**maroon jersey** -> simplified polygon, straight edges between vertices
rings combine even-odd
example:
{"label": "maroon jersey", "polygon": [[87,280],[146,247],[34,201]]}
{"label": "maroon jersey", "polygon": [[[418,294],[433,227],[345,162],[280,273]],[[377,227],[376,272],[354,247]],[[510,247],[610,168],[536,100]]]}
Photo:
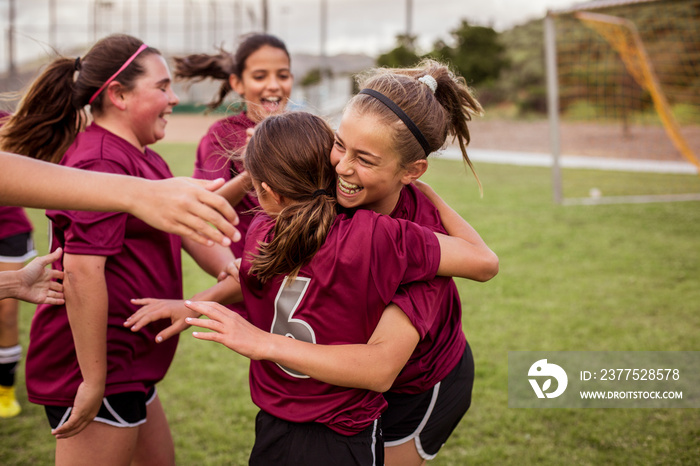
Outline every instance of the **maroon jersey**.
{"label": "maroon jersey", "polygon": [[0,206],[0,240],[24,233],[30,233],[33,229],[31,224],[23,208],[12,206]]}
{"label": "maroon jersey", "polygon": [[[107,372],[105,395],[134,391],[145,392],[164,377],[175,353],[177,337],[155,345],[155,335],[169,325],[169,321],[162,320],[145,327],[139,332],[132,332],[123,326],[124,321],[139,308],[128,301],[135,297],[149,297],[167,299],[182,299],[181,240],[178,236],[158,231],[130,214],[49,210],[46,214],[52,222],[52,250],[59,246],[64,248],[65,253],[106,256],[105,275],[108,293]],[[40,305],[32,322],[26,368],[26,379],[29,401],[45,405],[71,406],[78,387],[82,380],[65,306]],[[164,179],[172,176],[164,160],[148,147],[144,154],[123,139],[93,124],[78,136],[63,158],[60,164],[87,170],[130,175],[150,179]],[[53,267],[60,269],[61,265],[58,261]]]}
{"label": "maroon jersey", "polygon": [[[202,139],[199,144],[195,163],[194,178],[211,180],[219,178],[223,178],[228,181],[235,175],[244,170],[242,161],[231,161],[231,155],[241,155],[241,151],[246,144],[246,130],[256,125],[244,112],[237,115],[231,116],[218,121],[209,128],[208,132]],[[256,197],[249,192],[235,208],[240,220],[237,228],[244,238],[254,214],[250,210],[257,208],[259,204]],[[241,257],[243,249],[243,241],[231,244],[231,249],[236,257]]]}
{"label": "maroon jersey", "polygon": [[[421,339],[411,357],[395,381],[390,391],[402,393],[423,393],[440,381],[454,368],[463,355],[466,345],[466,339],[462,327],[461,303],[456,285],[453,279],[448,277],[436,277],[430,281],[409,284],[401,287],[392,301],[400,307],[414,321],[413,316],[420,316],[421,320],[413,322],[419,331]],[[437,208],[413,184],[404,187],[391,217],[408,220],[440,233],[446,233],[441,221]]]}
{"label": "maroon jersey", "polygon": [[[366,343],[374,331],[385,308],[391,300],[400,284],[434,278],[439,262],[440,250],[435,234],[410,222],[399,221],[368,211],[358,211],[351,218],[343,214],[338,216],[324,244],[309,263],[303,267],[295,280],[285,284],[287,277],[280,276],[263,284],[250,274],[250,254],[256,254],[259,241],[270,241],[273,233],[273,221],[262,213],[256,217],[247,236],[245,254],[241,269],[241,283],[251,322],[261,329],[305,341],[327,345]],[[251,361],[250,374],[251,395],[255,404],[270,414],[291,422],[318,422],[343,435],[357,434],[377,418],[387,405],[380,393],[367,390],[339,387],[318,381],[269,361]]]}

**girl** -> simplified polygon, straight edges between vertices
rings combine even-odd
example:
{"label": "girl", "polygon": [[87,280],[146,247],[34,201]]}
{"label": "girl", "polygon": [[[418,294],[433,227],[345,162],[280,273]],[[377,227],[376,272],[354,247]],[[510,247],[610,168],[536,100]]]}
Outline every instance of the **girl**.
{"label": "girl", "polygon": [[[52,248],[63,247],[63,263],[55,265],[64,271],[65,306],[39,306],[32,324],[27,362],[27,388],[30,401],[44,405],[56,439],[56,464],[174,464],[174,450],[169,427],[154,385],[163,378],[174,356],[177,339],[155,346],[150,330],[135,336],[120,325],[133,310],[128,298],[141,295],[182,298],[180,251],[181,238],[158,231],[130,215],[115,213],[104,214],[54,210],[46,212],[52,223]],[[87,170],[123,174],[156,180],[172,177],[164,160],[147,146],[164,137],[167,117],[179,100],[170,87],[171,79],[166,62],[159,52],[131,36],[115,35],[101,40],[81,59],[56,58],[38,78],[20,103],[11,131],[6,132],[4,138],[45,160],[68,149],[60,164]],[[184,239],[187,249],[214,265],[221,251],[207,248],[200,251]],[[93,123],[80,133],[81,124],[86,120],[85,105],[90,105]],[[199,256],[211,250],[210,257]]]}
{"label": "girl", "polygon": [[[284,43],[276,37],[268,34],[252,34],[244,38],[233,55],[223,50],[217,55],[198,54],[175,59],[175,76],[179,78],[201,80],[208,78],[223,81],[217,97],[208,106],[213,109],[219,106],[231,91],[237,92],[245,104],[245,110],[238,114],[222,119],[210,127],[198,146],[194,174],[194,178],[207,179],[223,178],[229,180],[244,171],[242,163],[229,156],[240,153],[255,125],[267,116],[281,113],[286,109],[292,89],[293,81],[289,54]],[[248,176],[243,176],[238,186],[228,185],[226,194],[232,202],[241,220],[238,227],[244,237],[253,215],[250,211],[259,206],[255,196],[247,193],[252,189]],[[240,257],[243,247],[243,242],[232,245],[235,257]]]}
{"label": "girl", "polygon": [[[220,342],[251,359],[250,378],[252,399],[261,409],[256,422],[256,439],[249,463],[255,464],[383,464],[379,417],[386,404],[379,392],[387,389],[419,341],[418,329],[427,326],[420,312],[403,312],[389,304],[399,284],[432,278],[436,274],[468,276],[483,265],[483,256],[471,242],[435,234],[410,222],[398,221],[367,211],[336,215],[336,201],[329,191],[336,182],[328,157],[334,134],[321,118],[300,112],[267,118],[259,125],[246,150],[245,164],[265,213],[254,218],[247,236],[240,277],[251,324],[216,303],[188,303],[189,308],[208,316],[211,320],[187,318],[188,323],[214,330],[218,333],[195,333],[196,337]],[[439,240],[439,262],[435,239]]]}
{"label": "girl", "polygon": [[[444,231],[447,217],[457,215],[425,185],[413,184],[427,169],[427,156],[444,145],[448,134],[457,138],[465,160],[474,171],[465,149],[469,141],[468,120],[483,111],[462,79],[454,76],[448,68],[429,59],[413,69],[374,69],[359,79],[361,92],[348,103],[337,131],[331,159],[338,176],[336,191],[339,205],[349,209],[366,209],[415,222],[438,232]],[[473,358],[462,328],[460,300],[453,279],[437,278],[428,283],[414,284],[401,290],[393,302],[408,314],[411,309],[428,314],[431,324],[421,335],[421,341],[385,397],[389,404],[383,418],[387,465],[419,465],[434,457],[470,406],[474,373]],[[490,250],[476,232],[465,221],[461,230],[484,251]],[[491,277],[480,272],[467,278],[482,281]],[[498,269],[498,258],[493,254],[491,267]]]}

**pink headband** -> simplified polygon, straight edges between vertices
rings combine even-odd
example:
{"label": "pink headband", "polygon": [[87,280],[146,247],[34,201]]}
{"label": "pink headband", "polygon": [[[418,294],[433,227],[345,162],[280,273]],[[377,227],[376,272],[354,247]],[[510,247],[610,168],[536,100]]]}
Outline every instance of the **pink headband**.
{"label": "pink headband", "polygon": [[92,103],[101,92],[122,72],[140,53],[149,46],[145,44],[142,44],[131,57],[127,59],[125,63],[97,90],[89,100],[88,104],[92,104]]}

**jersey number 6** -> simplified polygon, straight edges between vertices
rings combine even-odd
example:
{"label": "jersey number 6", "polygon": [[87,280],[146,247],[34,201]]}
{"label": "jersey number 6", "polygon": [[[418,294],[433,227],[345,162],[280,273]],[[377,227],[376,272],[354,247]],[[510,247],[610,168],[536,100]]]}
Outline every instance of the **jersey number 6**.
{"label": "jersey number 6", "polygon": [[[275,300],[275,313],[270,332],[310,343],[316,343],[315,333],[308,323],[302,320],[293,318],[295,312],[303,298],[311,280],[310,278],[302,277],[297,277],[288,284],[288,277],[285,277]],[[294,377],[303,378],[308,378],[308,376],[278,364],[278,366],[288,374]]]}

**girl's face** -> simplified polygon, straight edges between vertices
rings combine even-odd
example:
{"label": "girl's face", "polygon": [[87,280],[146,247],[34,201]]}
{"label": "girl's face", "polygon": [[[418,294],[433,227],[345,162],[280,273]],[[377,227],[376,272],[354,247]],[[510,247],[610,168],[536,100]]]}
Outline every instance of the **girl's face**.
{"label": "girl's face", "polygon": [[269,115],[278,114],[284,111],[291,93],[293,78],[290,68],[289,58],[283,50],[268,45],[264,45],[249,56],[245,62],[244,69],[240,78],[234,75],[230,76],[230,83],[235,92],[242,96],[246,100],[247,116],[256,124]]}
{"label": "girl's face", "polygon": [[393,130],[372,115],[359,115],[350,107],[345,111],[336,134],[335,142],[331,154],[331,163],[335,166],[338,177],[336,191],[339,204],[347,208],[364,208],[383,214],[390,214],[398,201],[402,187],[413,180],[408,170],[401,167],[399,154],[394,151],[392,140]]}
{"label": "girl's face", "polygon": [[165,137],[165,128],[167,124],[167,115],[171,114],[173,107],[179,103],[179,99],[171,87],[171,76],[165,60],[160,54],[149,54],[140,61],[145,71],[136,81],[133,89],[124,93],[126,116],[128,120],[128,125],[136,140],[141,149]]}

